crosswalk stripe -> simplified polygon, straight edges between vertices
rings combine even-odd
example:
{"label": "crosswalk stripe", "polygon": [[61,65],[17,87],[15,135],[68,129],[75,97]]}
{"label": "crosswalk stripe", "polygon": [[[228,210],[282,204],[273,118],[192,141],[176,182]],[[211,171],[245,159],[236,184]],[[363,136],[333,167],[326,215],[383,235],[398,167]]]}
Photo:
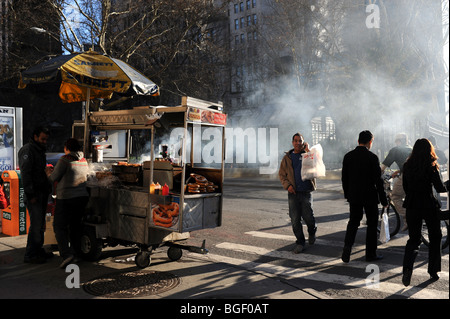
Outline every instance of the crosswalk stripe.
{"label": "crosswalk stripe", "polygon": [[[217,248],[224,249],[270,257],[281,259],[285,259],[306,262],[314,263],[322,265],[333,266],[339,265],[340,266],[349,266],[353,268],[366,269],[368,262],[352,261],[348,264],[344,264],[339,257],[328,257],[303,253],[297,254],[287,251],[269,250],[265,248],[233,243],[224,242],[216,245]],[[381,272],[389,271],[390,272],[400,274],[402,273],[402,267],[400,266],[381,263],[378,265]],[[416,268],[414,271],[414,275],[429,276],[426,269],[420,268]],[[442,279],[449,279],[449,272],[440,272],[439,274]]]}
{"label": "crosswalk stripe", "polygon": [[[257,231],[247,231],[249,232],[245,232],[245,234],[260,238],[275,239],[280,240],[291,241],[295,242],[296,240],[295,236],[291,235],[277,234],[265,232]],[[315,244],[330,246],[335,247],[339,247],[341,250],[343,247],[343,243],[341,243],[334,241],[322,240],[324,239],[317,238]],[[442,256],[442,260],[444,261],[448,261],[449,259],[449,254],[446,254]],[[352,247],[357,249],[360,248],[364,249],[365,245],[358,245],[356,244]],[[402,254],[404,253],[404,249],[403,248],[400,250]],[[420,252],[425,253],[425,250]]]}
{"label": "crosswalk stripe", "polygon": [[381,291],[390,295],[394,294],[413,298],[428,299],[448,299],[450,293],[431,289],[425,289],[418,287],[405,287],[400,284],[391,283],[383,281],[378,286],[370,284],[366,284],[367,279],[363,279],[354,277],[300,269],[276,265],[268,263],[261,263],[214,254],[200,255],[190,255],[197,259],[202,259],[214,262],[220,262],[244,268],[250,271],[267,275],[279,276],[292,279],[302,278],[304,279],[332,283],[343,285],[350,287],[363,288],[371,290]]}

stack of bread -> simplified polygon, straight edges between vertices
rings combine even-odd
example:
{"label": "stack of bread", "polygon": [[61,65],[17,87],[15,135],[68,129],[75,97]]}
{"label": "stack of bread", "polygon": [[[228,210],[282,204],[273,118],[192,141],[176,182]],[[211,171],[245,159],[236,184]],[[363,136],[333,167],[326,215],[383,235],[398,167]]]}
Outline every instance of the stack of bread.
{"label": "stack of bread", "polygon": [[204,176],[197,174],[192,173],[186,183],[186,188],[187,192],[195,194],[202,193],[208,193],[215,192],[218,187],[218,186],[214,184],[214,183],[207,180]]}

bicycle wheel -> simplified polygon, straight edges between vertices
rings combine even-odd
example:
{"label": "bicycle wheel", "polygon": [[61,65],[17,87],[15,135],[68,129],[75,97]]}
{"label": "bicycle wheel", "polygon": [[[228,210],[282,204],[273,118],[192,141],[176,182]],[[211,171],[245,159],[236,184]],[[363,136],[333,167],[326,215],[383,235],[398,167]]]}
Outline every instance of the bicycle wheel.
{"label": "bicycle wheel", "polygon": [[[440,223],[441,223],[442,241],[442,249],[444,249],[448,247],[449,243],[448,233],[449,225],[447,220],[441,220]],[[423,243],[428,247],[429,245],[429,240],[427,227],[425,222],[423,220],[422,227],[422,236],[421,238]]]}
{"label": "bicycle wheel", "polygon": [[[400,217],[394,205],[390,202],[387,208],[388,219],[389,223],[390,236],[392,237],[396,235],[399,231],[400,227]],[[379,215],[378,221],[378,225],[377,229],[379,235],[380,232],[381,226],[381,217],[384,212],[385,212],[385,208],[383,207]]]}

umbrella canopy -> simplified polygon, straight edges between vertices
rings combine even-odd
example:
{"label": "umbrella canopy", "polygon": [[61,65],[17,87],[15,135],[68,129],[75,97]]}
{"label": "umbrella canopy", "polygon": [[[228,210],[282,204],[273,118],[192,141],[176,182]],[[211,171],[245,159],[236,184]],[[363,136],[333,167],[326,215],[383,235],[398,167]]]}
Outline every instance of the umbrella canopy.
{"label": "umbrella canopy", "polygon": [[155,83],[123,61],[92,51],[86,52],[60,56],[47,61],[32,67],[22,72],[19,88],[25,88],[27,84],[36,84],[61,81],[59,95],[62,101],[67,103],[85,101],[89,98],[110,98],[114,92],[124,96],[140,95],[159,96],[159,88]]}

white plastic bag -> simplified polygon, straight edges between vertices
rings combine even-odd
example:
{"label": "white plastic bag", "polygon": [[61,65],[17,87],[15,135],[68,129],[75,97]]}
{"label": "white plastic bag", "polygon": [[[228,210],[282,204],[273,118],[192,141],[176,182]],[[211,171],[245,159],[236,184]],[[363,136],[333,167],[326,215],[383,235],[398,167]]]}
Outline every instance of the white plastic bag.
{"label": "white plastic bag", "polygon": [[389,223],[388,214],[385,212],[383,212],[381,218],[380,233],[380,237],[379,239],[381,243],[387,243],[390,239]]}
{"label": "white plastic bag", "polygon": [[321,177],[325,176],[326,169],[323,160],[323,150],[320,144],[318,144],[311,147],[310,152],[302,154],[302,161],[301,176],[302,180],[310,180],[317,177]]}

